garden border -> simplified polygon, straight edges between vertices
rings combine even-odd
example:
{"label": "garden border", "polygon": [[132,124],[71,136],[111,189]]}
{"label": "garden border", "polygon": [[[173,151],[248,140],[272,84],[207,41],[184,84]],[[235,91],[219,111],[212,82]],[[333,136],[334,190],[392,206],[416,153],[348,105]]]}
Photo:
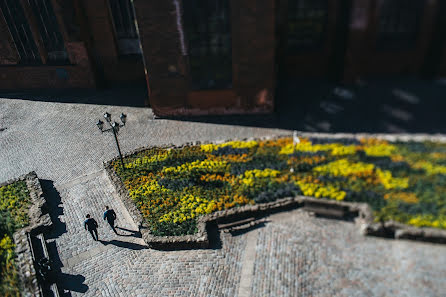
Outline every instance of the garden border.
{"label": "garden border", "polygon": [[[120,178],[116,173],[111,164],[120,159],[116,157],[103,163],[106,173],[112,184],[134,221],[138,224],[142,237],[149,247],[159,249],[206,248],[210,245],[206,229],[207,223],[232,219],[236,221],[251,216],[257,216],[266,215],[270,212],[286,209],[302,207],[316,214],[325,215],[330,212],[341,210],[344,215],[356,216],[355,221],[363,235],[369,235],[399,239],[411,239],[439,243],[446,243],[446,230],[431,228],[419,228],[392,221],[375,223],[371,208],[367,203],[345,202],[322,198],[316,198],[301,196],[282,198],[272,202],[245,206],[228,209],[201,216],[197,219],[198,231],[195,235],[175,236],[156,236],[152,235],[142,215],[132,200]],[[378,134],[360,133],[356,134],[346,133],[320,133],[298,132],[299,136],[315,138],[346,139],[352,139],[371,138],[387,140],[391,142],[428,141],[433,141],[446,143],[446,135],[439,134],[435,135],[423,134]],[[235,140],[227,140],[208,142],[192,142],[177,146],[173,144],[161,146],[150,146],[138,148],[124,154],[123,157],[128,157],[137,153],[153,148],[167,149],[172,148],[181,148],[189,146],[204,144],[219,144]],[[277,135],[258,138],[246,138],[239,141],[262,140],[269,140],[290,137],[290,135]],[[309,210],[307,205],[312,205]]]}
{"label": "garden border", "polygon": [[28,189],[31,202],[28,210],[29,220],[29,225],[16,231],[13,236],[15,245],[16,263],[20,280],[21,292],[24,297],[32,296],[37,297],[43,296],[42,291],[38,282],[33,260],[33,255],[30,244],[28,240],[27,233],[34,235],[46,231],[53,225],[50,217],[46,210],[46,203],[40,183],[36,173],[33,171],[29,173],[16,178],[11,179],[5,182],[0,183],[0,187],[8,185],[18,181],[25,181]]}

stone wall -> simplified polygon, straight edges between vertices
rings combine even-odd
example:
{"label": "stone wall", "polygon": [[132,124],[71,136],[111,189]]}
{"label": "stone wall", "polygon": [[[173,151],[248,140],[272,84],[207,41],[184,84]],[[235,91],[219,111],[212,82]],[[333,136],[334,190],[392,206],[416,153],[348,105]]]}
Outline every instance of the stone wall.
{"label": "stone wall", "polygon": [[25,175],[0,184],[2,186],[18,181],[25,181],[30,195],[31,201],[28,214],[29,216],[29,225],[23,228],[14,233],[14,238],[16,258],[16,264],[18,269],[21,286],[22,295],[25,297],[42,297],[42,291],[38,282],[33,261],[33,253],[28,238],[28,234],[34,235],[45,231],[52,226],[51,220],[46,208],[46,203],[40,183],[35,172],[32,172]]}

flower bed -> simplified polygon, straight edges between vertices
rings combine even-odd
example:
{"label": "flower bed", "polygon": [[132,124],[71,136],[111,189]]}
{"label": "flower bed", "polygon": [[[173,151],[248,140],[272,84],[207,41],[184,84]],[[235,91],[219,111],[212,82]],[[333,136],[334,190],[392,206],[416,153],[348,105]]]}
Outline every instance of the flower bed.
{"label": "flower bed", "polygon": [[49,214],[44,212],[46,202],[41,187],[40,183],[35,172],[27,174],[0,184],[0,277],[0,296],[42,296],[42,291],[38,283],[34,266],[33,252],[28,240],[28,234],[32,236],[47,231],[52,225]]}
{"label": "flower bed", "polygon": [[15,255],[14,250],[15,246],[13,242],[13,234],[19,229],[24,227],[29,223],[28,210],[30,203],[30,198],[28,189],[25,181],[16,181],[14,183],[0,187],[0,273],[1,278],[0,289],[0,296],[20,296],[18,272],[14,262]]}
{"label": "flower bed", "polygon": [[353,139],[306,138],[294,147],[290,137],[270,140],[248,141],[233,141],[220,144],[191,145],[178,148],[153,148],[141,151],[125,157],[125,171],[120,166],[119,160],[113,160],[111,164],[149,227],[152,234],[158,236],[179,236],[197,233],[197,218],[203,215],[247,205],[259,205],[272,202],[280,198],[300,195],[349,202],[366,202],[372,210],[376,221],[393,221],[418,227],[446,228],[446,144],[434,142],[391,142],[375,139]]}

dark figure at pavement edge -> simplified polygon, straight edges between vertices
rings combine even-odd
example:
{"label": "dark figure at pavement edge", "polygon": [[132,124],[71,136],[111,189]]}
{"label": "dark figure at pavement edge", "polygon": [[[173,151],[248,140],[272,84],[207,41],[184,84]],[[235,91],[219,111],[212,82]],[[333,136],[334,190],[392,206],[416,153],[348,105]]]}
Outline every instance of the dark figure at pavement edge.
{"label": "dark figure at pavement edge", "polygon": [[98,237],[97,228],[98,226],[97,221],[90,217],[90,214],[87,214],[86,217],[87,218],[84,222],[84,228],[89,231],[95,241],[98,241]]}
{"label": "dark figure at pavement edge", "polygon": [[106,220],[116,235],[117,234],[118,234],[115,228],[115,225],[114,225],[116,218],[116,214],[114,210],[109,208],[108,206],[105,206],[106,210],[103,215],[103,219]]}

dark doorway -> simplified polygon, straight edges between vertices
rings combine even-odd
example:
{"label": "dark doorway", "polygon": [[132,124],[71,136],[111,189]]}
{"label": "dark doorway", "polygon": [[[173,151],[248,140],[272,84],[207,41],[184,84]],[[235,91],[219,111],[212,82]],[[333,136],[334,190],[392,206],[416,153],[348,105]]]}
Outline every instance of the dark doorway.
{"label": "dark doorway", "polygon": [[446,40],[446,1],[438,1],[437,3],[438,7],[437,7],[434,25],[434,30],[431,42],[427,52],[425,60],[422,69],[422,73],[425,78],[430,79],[434,78],[438,74],[439,70],[440,62],[438,62],[442,60],[444,51],[444,47]]}
{"label": "dark doorway", "polygon": [[351,0],[278,0],[276,15],[276,40],[277,44],[276,51],[276,62],[279,78],[301,77],[310,78],[325,78],[333,76],[333,67],[339,68],[340,63],[334,63],[334,61],[343,61],[343,57],[345,53],[346,42],[350,17],[351,4]]}

